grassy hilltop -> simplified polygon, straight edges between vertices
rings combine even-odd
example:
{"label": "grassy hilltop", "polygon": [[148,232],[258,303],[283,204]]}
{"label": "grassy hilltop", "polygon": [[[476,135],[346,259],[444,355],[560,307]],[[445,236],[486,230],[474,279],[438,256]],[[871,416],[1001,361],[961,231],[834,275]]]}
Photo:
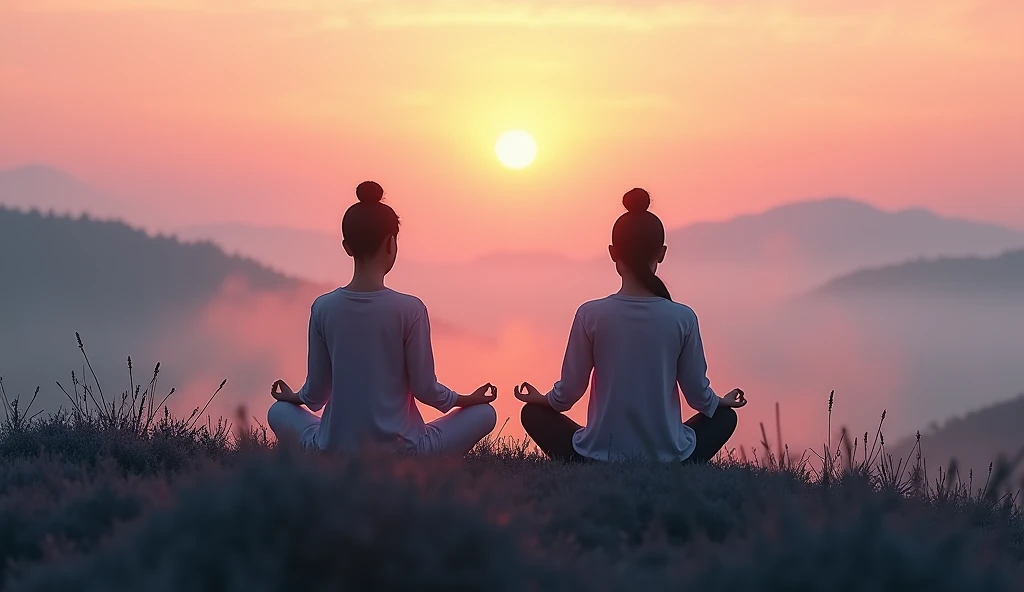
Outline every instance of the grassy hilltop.
{"label": "grassy hilltop", "polygon": [[110,399],[83,380],[69,387],[68,413],[33,417],[27,401],[5,392],[0,449],[0,588],[11,590],[216,590],[253,592],[277,590],[503,590],[901,591],[1016,591],[1024,571],[1024,521],[999,470],[986,482],[921,474],[918,462],[888,464],[883,455],[838,445],[815,467],[778,459],[767,444],[754,463],[723,462],[721,466],[672,466],[636,464],[566,466],[543,460],[522,443],[491,442],[462,459],[426,461],[378,454],[345,459],[274,448],[261,427],[250,427],[241,413],[234,425],[174,417],[146,401],[147,388]]}

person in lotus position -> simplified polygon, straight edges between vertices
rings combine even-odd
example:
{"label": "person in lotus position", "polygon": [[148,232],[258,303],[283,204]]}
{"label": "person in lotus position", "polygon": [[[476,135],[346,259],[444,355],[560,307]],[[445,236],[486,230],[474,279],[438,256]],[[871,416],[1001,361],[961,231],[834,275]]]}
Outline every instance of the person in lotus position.
{"label": "person in lotus position", "polygon": [[[611,296],[580,305],[573,322],[559,380],[546,395],[527,382],[514,388],[516,397],[526,404],[521,411],[522,424],[533,441],[551,458],[566,461],[649,459],[667,462],[709,462],[732,436],[738,422],[735,410],[747,404],[743,390],[736,389],[719,398],[706,378],[707,366],[696,315],[690,307],[675,302],[655,271],[666,255],[664,226],[658,217],[649,211],[650,197],[644,189],[632,189],[622,199],[627,212],[614,223],[609,253],[621,278],[621,289]],[[589,384],[591,394],[585,428],[564,415],[583,395]],[[683,423],[681,416],[680,389],[688,405],[699,412]]]}
{"label": "person in lotus position", "polygon": [[[383,188],[370,180],[357,187],[358,202],[347,209],[342,222],[343,248],[354,260],[353,278],[348,285],[318,297],[312,305],[309,324],[307,377],[304,385],[296,392],[283,380],[274,381],[270,392],[277,401],[269,408],[268,422],[279,441],[299,443],[302,447],[350,454],[367,445],[397,447],[401,452],[425,455],[462,456],[496,427],[496,413],[491,404],[497,398],[497,389],[488,382],[469,395],[461,395],[436,381],[427,308],[418,298],[388,289],[383,282],[397,260],[399,219],[392,207],[382,203]],[[425,424],[414,400],[438,409],[447,415]],[[321,419],[308,411],[324,409]]]}

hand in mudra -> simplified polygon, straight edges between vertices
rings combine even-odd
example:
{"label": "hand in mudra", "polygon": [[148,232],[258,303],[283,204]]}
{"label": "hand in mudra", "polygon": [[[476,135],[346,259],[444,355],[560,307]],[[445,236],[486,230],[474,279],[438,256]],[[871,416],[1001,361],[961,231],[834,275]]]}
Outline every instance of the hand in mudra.
{"label": "hand in mudra", "polygon": [[514,392],[516,398],[522,402],[528,404],[546,404],[547,402],[546,396],[538,390],[538,389],[528,382],[523,382],[522,384],[515,387]]}
{"label": "hand in mudra", "polygon": [[731,408],[741,408],[747,404],[744,391],[740,389],[734,389],[721,398],[720,405]]}
{"label": "hand in mudra", "polygon": [[467,407],[476,405],[489,404],[494,402],[498,396],[497,387],[490,383],[481,386],[472,393],[462,397],[460,402],[462,407]]}
{"label": "hand in mudra", "polygon": [[277,380],[272,385],[271,390],[271,394],[273,398],[279,401],[296,404],[301,404],[301,400],[296,392],[283,380]]}

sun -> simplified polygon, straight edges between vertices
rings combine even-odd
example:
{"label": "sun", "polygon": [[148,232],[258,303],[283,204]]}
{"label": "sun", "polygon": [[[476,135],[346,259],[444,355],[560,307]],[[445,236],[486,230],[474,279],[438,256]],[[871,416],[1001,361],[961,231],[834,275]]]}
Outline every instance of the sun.
{"label": "sun", "polygon": [[533,163],[537,155],[537,146],[535,140],[528,132],[521,130],[511,130],[503,133],[497,140],[495,147],[495,152],[499,161],[506,167],[512,169],[524,169]]}

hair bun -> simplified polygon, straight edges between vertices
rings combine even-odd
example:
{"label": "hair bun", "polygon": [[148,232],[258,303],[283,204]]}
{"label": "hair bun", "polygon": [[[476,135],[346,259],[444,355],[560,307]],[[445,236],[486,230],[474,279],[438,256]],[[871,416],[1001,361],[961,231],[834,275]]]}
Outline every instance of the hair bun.
{"label": "hair bun", "polygon": [[357,197],[360,202],[380,202],[383,198],[384,192],[382,187],[377,182],[371,181],[366,181],[361,183],[357,186],[356,193]]}
{"label": "hair bun", "polygon": [[641,188],[634,188],[623,195],[623,204],[628,212],[640,212],[647,211],[650,205],[651,201],[649,193],[645,190]]}

